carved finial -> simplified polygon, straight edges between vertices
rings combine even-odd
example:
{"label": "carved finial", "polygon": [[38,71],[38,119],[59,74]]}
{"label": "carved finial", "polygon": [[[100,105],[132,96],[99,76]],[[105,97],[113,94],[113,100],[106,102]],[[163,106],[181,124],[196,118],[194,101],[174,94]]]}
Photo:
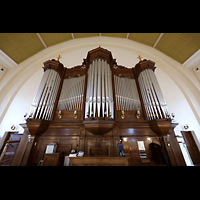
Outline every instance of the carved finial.
{"label": "carved finial", "polygon": [[59,55],[57,58],[57,60],[58,62],[60,58],[63,58]]}
{"label": "carved finial", "polygon": [[139,55],[137,58],[141,61],[143,61],[141,59],[143,58]]}
{"label": "carved finial", "polygon": [[101,44],[100,46],[99,44],[99,48],[102,48]]}

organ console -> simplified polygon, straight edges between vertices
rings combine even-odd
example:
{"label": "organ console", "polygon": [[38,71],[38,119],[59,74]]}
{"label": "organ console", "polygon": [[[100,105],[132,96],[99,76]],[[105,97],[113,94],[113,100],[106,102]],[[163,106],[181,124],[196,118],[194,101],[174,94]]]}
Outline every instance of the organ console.
{"label": "organ console", "polygon": [[[33,138],[32,143],[25,139],[21,140],[27,143],[26,148],[22,144],[20,148],[24,151],[25,157],[20,156],[13,162],[22,165],[37,165],[43,158],[43,153],[48,143],[57,142],[57,152],[64,152],[66,156],[73,149],[84,151],[86,156],[117,156],[117,145],[121,137],[126,137],[124,148],[124,153],[128,156],[130,165],[142,165],[149,162],[140,162],[139,151],[137,145],[137,141],[143,141],[147,152],[147,156],[150,160],[150,151],[148,145],[154,140],[161,146],[167,154],[170,160],[170,165],[184,165],[184,161],[178,144],[175,139],[173,130],[177,124],[172,122],[169,118],[167,105],[154,72],[156,67],[153,61],[144,59],[139,61],[133,68],[128,68],[117,64],[116,59],[113,59],[111,52],[101,47],[99,47],[88,52],[87,58],[83,60],[82,65],[69,68],[64,67],[60,61],[54,59],[44,62],[44,74],[31,106],[29,114],[30,120],[26,123],[21,125],[25,130],[24,135],[29,135]],[[171,146],[166,145],[166,138],[171,135]],[[156,165],[151,160],[148,165]]]}

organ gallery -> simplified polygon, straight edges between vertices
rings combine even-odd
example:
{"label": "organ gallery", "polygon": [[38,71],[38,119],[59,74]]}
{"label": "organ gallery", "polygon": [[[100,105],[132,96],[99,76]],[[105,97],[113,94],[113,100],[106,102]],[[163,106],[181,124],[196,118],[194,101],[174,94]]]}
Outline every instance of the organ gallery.
{"label": "organ gallery", "polygon": [[[140,61],[133,67],[129,68],[117,64],[117,60],[112,57],[112,53],[108,50],[100,47],[89,51],[86,57],[81,65],[70,68],[65,67],[59,60],[52,59],[44,62],[44,73],[41,81],[32,103],[26,122],[20,125],[24,128],[24,132],[22,136],[11,165],[25,166],[52,165],[64,165],[66,158],[72,151],[76,153],[80,152],[84,152],[84,157],[69,157],[69,166],[82,165],[119,165],[142,166],[176,166],[185,164],[180,148],[174,133],[174,129],[178,124],[174,122],[166,103],[155,74],[156,67],[154,61],[143,59],[139,56]],[[49,144],[57,144],[56,152],[49,154],[45,153]]]}

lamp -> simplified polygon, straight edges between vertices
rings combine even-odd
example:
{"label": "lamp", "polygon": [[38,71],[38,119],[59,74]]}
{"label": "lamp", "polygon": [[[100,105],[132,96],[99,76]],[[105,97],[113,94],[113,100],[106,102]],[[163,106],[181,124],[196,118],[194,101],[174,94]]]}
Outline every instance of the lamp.
{"label": "lamp", "polygon": [[139,119],[140,119],[140,109],[138,107],[136,113],[136,118]]}
{"label": "lamp", "polygon": [[28,137],[28,142],[29,142],[33,141],[31,139],[31,134],[29,134]]}
{"label": "lamp", "polygon": [[186,131],[189,127],[189,125],[187,124],[186,125],[185,123],[184,128]]}
{"label": "lamp", "polygon": [[74,119],[77,119],[77,111],[75,109],[74,114]]}
{"label": "lamp", "polygon": [[122,109],[121,119],[125,119],[125,115],[123,110]]}
{"label": "lamp", "polygon": [[58,113],[58,118],[61,119],[62,117],[62,111],[60,109]]}

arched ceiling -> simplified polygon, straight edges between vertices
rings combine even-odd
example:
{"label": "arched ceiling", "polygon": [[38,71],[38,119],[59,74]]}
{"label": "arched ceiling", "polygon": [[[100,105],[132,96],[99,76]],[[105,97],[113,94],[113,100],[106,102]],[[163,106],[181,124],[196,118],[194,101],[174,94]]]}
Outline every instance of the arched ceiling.
{"label": "arched ceiling", "polygon": [[115,37],[122,38],[135,41],[152,47],[158,50],[182,64],[186,61],[196,52],[200,49],[200,33],[0,33],[0,62],[2,57],[1,55],[8,56],[15,65],[20,63],[37,53],[44,49],[63,42],[70,40],[87,37],[93,37],[97,36],[101,37],[105,36],[110,37]]}

